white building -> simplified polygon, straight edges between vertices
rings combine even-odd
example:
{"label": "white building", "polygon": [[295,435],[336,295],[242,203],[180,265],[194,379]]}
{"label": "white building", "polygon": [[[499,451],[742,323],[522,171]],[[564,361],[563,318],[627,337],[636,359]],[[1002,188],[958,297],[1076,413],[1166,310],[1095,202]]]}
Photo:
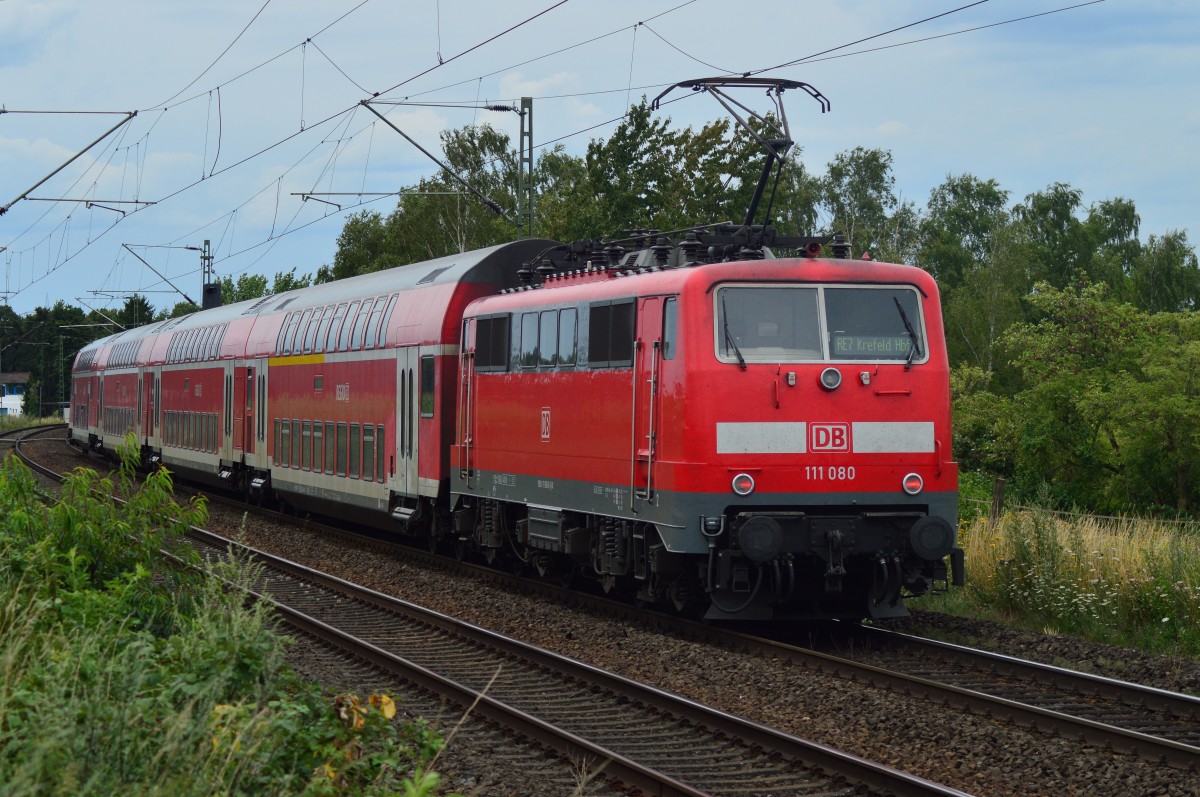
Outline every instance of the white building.
{"label": "white building", "polygon": [[22,415],[22,408],[27,385],[30,378],[30,372],[2,372],[0,376],[0,416]]}

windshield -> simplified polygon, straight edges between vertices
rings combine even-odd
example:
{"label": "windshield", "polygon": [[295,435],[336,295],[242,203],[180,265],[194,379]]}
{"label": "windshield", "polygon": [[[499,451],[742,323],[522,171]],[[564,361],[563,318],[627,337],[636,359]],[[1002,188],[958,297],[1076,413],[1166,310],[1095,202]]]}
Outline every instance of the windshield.
{"label": "windshield", "polygon": [[730,362],[786,362],[846,360],[869,362],[887,361],[922,362],[926,359],[924,323],[917,291],[909,287],[885,286],[853,286],[731,285],[716,290],[716,347],[719,360]]}

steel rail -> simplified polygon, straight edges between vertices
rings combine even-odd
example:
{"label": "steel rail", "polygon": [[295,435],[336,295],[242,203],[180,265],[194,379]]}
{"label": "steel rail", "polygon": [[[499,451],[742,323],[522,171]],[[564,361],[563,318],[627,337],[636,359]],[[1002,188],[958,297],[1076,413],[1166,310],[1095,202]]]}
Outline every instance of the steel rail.
{"label": "steel rail", "polygon": [[[306,585],[314,585],[377,610],[408,617],[445,633],[454,635],[577,682],[590,684],[616,696],[618,706],[628,701],[645,706],[652,713],[690,723],[720,739],[735,740],[749,750],[781,755],[809,768],[867,786],[878,793],[906,797],[969,797],[966,793],[708,707],[658,689],[463,622],[409,602],[394,598],[283,558],[250,548],[194,526],[188,535],[208,548],[238,547],[266,567]],[[569,756],[583,754],[608,761],[605,772],[648,794],[700,797],[711,794],[605,747],[585,739],[486,694],[438,674],[409,659],[364,640],[256,591],[255,599],[268,600],[281,616],[301,630],[335,644],[353,655],[494,720]]]}
{"label": "steel rail", "polygon": [[[890,795],[962,795],[966,793],[714,709],[667,692],[496,633],[418,605],[361,586],[329,574],[255,549],[240,546],[263,564],[303,582],[311,583],[386,612],[409,617],[443,632],[453,634],[576,681],[588,683],[667,716],[681,718],[748,745],[795,759],[815,768],[837,773]],[[287,617],[294,617],[306,630],[336,643],[392,672],[398,667],[420,678],[420,684],[467,707],[478,700],[507,725],[510,717],[521,725],[517,729],[558,749],[567,744],[566,752],[584,752],[613,762],[630,780],[625,782],[658,794],[707,794],[613,751],[584,740],[493,699],[485,694],[433,673],[407,659],[338,630],[295,609],[287,609]],[[208,545],[227,545],[230,541],[209,531],[194,529],[193,534],[206,540]]]}

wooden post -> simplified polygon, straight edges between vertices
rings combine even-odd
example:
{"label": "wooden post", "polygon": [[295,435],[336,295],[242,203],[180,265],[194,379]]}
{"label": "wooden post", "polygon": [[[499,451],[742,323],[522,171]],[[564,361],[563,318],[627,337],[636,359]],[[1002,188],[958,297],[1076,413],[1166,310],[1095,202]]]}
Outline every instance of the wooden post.
{"label": "wooden post", "polygon": [[996,478],[993,487],[993,492],[990,516],[990,522],[994,525],[999,521],[1002,510],[1005,487],[1005,480],[1001,478]]}

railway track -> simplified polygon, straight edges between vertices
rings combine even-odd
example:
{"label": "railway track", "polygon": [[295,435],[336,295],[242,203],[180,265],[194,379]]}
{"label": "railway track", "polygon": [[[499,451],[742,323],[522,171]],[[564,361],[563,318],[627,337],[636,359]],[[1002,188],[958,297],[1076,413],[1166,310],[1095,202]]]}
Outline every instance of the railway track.
{"label": "railway track", "polygon": [[[737,717],[474,626],[265,553],[246,552],[264,568],[261,581],[254,589],[256,599],[268,601],[288,624],[342,649],[346,654],[451,701],[571,759],[586,758],[605,762],[605,774],[645,793],[667,795],[778,794],[809,795],[962,795],[959,791]],[[228,555],[229,539],[194,528],[190,538],[210,559]]]}
{"label": "railway track", "polygon": [[455,561],[389,541],[304,519],[306,526],[385,553],[465,572],[503,585],[536,592],[631,622],[652,623],[665,630],[725,647],[810,667],[838,677],[931,700],[956,709],[964,709],[1087,742],[1100,747],[1186,770],[1200,771],[1200,698],[997,654],[870,627],[842,624],[833,654],[782,636],[755,635],[699,623],[668,614],[650,614],[644,609],[477,564]]}
{"label": "railway track", "polygon": [[1200,698],[869,627],[844,625],[833,653],[780,636],[760,636],[698,623],[667,614],[656,614],[596,595],[590,595],[538,580],[467,562],[458,562],[413,548],[304,519],[303,525],[379,551],[465,572],[503,585],[536,592],[631,622],[652,623],[669,632],[700,639],[725,648],[755,653],[765,658],[791,662],[857,682],[920,697],[951,707],[1032,727],[1185,770],[1200,771]]}
{"label": "railway track", "polygon": [[[535,591],[631,622],[654,623],[668,630],[732,650],[752,652],[763,657],[788,661],[871,686],[918,696],[950,707],[1045,730],[1099,747],[1194,772],[1200,771],[1200,700],[1194,697],[873,628],[853,627],[850,635],[841,635],[836,655],[782,638],[767,638],[694,623],[669,615],[648,616],[644,610],[484,567],[432,556],[422,551],[319,524],[314,521],[289,518],[326,536],[336,535],[357,545],[367,546],[392,555],[429,562],[528,591]],[[237,502],[239,512],[247,507]]]}

